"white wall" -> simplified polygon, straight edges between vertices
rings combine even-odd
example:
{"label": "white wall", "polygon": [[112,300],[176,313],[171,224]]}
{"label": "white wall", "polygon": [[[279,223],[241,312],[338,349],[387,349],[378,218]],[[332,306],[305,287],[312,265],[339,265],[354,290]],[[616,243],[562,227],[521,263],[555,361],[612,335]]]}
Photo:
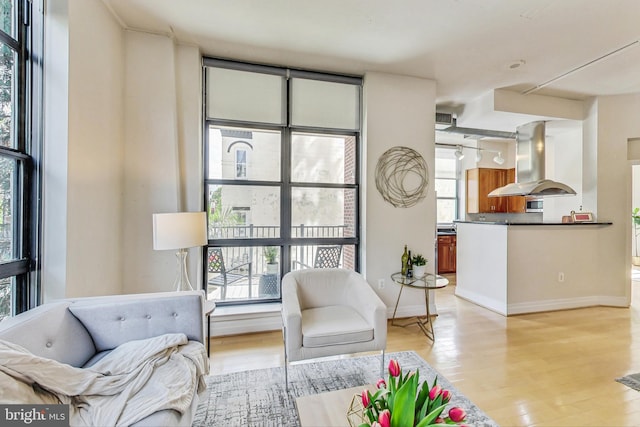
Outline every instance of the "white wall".
{"label": "white wall", "polygon": [[116,294],[122,291],[121,268],[121,235],[123,127],[123,80],[124,49],[121,29],[102,2],[71,1],[49,2],[46,16],[45,119],[43,221],[43,279],[44,300],[66,297]]}
{"label": "white wall", "polygon": [[[204,211],[203,195],[202,118],[202,91],[201,52],[196,46],[184,45],[174,45],[176,62],[177,112],[177,118],[179,161],[180,191],[179,195],[180,209],[184,211]],[[192,247],[189,251],[188,262],[188,274],[193,285],[197,288],[202,281],[202,249]],[[160,288],[165,289],[164,283]]]}
{"label": "white wall", "polygon": [[[478,141],[478,147],[485,150],[491,150],[489,151],[482,151],[483,155],[480,161],[476,163],[474,153],[470,153],[469,157],[472,164],[467,168],[483,168],[506,169],[516,168],[516,145],[514,140],[496,140],[486,139]],[[502,165],[499,165],[492,160],[497,155],[496,151],[501,153],[505,161]]]}
{"label": "white wall", "polygon": [[586,195],[585,181],[589,183],[590,205],[584,200],[585,210],[597,212],[597,220],[613,221],[613,225],[604,229],[599,233],[598,248],[598,276],[601,283],[606,283],[613,294],[626,297],[630,304],[631,280],[631,219],[629,213],[632,208],[631,192],[632,188],[631,161],[627,160],[627,148],[629,139],[640,137],[640,122],[636,119],[640,113],[640,94],[600,97],[590,104],[590,113],[584,124],[586,141],[591,141],[595,138],[598,142],[595,154],[595,161],[591,161],[589,169],[584,171],[583,186]]}
{"label": "white wall", "polygon": [[[609,281],[601,282],[598,276],[598,269],[602,268],[598,255],[598,241],[601,233],[606,233],[611,226],[581,225],[558,226],[513,226],[509,228],[508,245],[508,314],[514,314],[599,305],[625,306],[625,302],[616,291],[609,286]],[[564,282],[559,281],[559,273],[564,274]]]}
{"label": "white wall", "polygon": [[[175,45],[171,38],[124,30],[100,1],[68,0],[48,3],[46,18],[45,109],[45,153],[43,211],[43,293],[45,302],[56,298],[171,290],[176,271],[175,256],[171,251],[154,252],[152,248],[152,213],[202,210],[201,117],[201,54],[195,46]],[[193,283],[199,283],[201,275],[201,250],[193,249],[189,258],[189,273]]]}
{"label": "white wall", "polygon": [[[193,47],[177,46],[167,37],[126,30],[125,43],[125,151],[124,168],[123,275],[124,291],[128,293],[171,290],[177,269],[174,251],[154,251],[152,245],[152,214],[201,210],[201,146],[199,109],[194,103],[201,104],[199,52]],[[197,288],[201,249],[190,249],[190,274],[193,285]]]}
{"label": "white wall", "polygon": [[507,242],[509,226],[503,225],[458,223],[457,228],[457,273],[455,294],[503,315],[507,315],[508,248]]}
{"label": "white wall", "polygon": [[45,17],[45,52],[56,52],[56,55],[44,55],[44,138],[45,142],[43,152],[43,199],[42,298],[45,302],[54,299],[65,298],[67,274],[66,268],[67,262],[67,145],[68,138],[69,54],[68,6],[67,1],[49,3]]}
{"label": "white wall", "polygon": [[576,191],[576,196],[550,197],[544,198],[544,207],[543,218],[545,222],[560,222],[563,215],[569,215],[572,210],[578,212],[582,204],[582,154],[583,146],[582,129],[578,128],[569,131],[547,136],[545,146],[545,154],[546,178],[568,185]]}
{"label": "white wall", "polygon": [[[433,272],[434,266],[436,213],[435,204],[434,182],[435,132],[435,82],[423,79],[380,73],[366,73],[364,82],[365,138],[366,144],[363,156],[365,160],[365,185],[364,222],[366,233],[363,246],[364,272],[368,281],[388,306],[393,307],[399,291],[398,285],[391,283],[390,275],[400,270],[402,253],[405,243],[414,253],[422,253],[428,260],[427,271]],[[425,199],[411,208],[395,208],[384,200],[375,187],[375,168],[381,154],[395,146],[405,146],[415,149],[425,158],[429,169],[429,188]],[[408,315],[424,313],[423,293],[418,290],[403,293],[399,314]],[[379,279],[385,279],[385,288],[380,290],[377,284]]]}

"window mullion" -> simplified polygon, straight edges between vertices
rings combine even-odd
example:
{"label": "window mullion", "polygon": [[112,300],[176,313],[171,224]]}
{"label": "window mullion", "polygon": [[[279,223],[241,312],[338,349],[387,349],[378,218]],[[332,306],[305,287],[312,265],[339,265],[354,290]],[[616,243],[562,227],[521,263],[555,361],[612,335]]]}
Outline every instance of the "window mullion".
{"label": "window mullion", "polygon": [[282,182],[281,187],[281,236],[283,244],[282,255],[283,273],[289,272],[291,264],[291,239],[292,217],[292,211],[291,207],[292,203],[291,166],[291,127],[286,127],[283,131],[281,154],[281,178]]}

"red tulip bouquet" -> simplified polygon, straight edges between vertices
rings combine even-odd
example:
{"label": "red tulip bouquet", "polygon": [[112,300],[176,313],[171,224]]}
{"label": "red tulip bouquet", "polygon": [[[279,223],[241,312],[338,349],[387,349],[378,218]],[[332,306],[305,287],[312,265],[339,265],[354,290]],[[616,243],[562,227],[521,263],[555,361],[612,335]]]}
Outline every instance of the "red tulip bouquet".
{"label": "red tulip bouquet", "polygon": [[430,388],[426,381],[419,387],[419,371],[411,372],[404,375],[397,361],[392,359],[388,366],[389,373],[388,382],[381,378],[376,385],[377,389],[373,394],[368,390],[364,390],[360,396],[364,410],[363,420],[368,421],[358,427],[421,427],[441,425],[459,424],[465,420],[466,414],[464,410],[458,407],[452,407],[448,412],[447,416],[441,416],[451,397],[451,393],[437,385],[437,376]]}

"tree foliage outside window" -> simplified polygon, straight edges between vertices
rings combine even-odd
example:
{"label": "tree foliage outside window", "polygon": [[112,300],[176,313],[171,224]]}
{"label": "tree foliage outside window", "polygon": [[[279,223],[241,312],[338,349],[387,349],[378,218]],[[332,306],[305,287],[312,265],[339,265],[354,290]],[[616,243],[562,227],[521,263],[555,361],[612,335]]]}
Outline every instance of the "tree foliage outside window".
{"label": "tree foliage outside window", "polygon": [[241,219],[237,213],[229,206],[223,208],[222,201],[222,187],[219,187],[211,193],[209,205],[211,208],[208,214],[209,215],[208,222],[210,229],[208,234],[220,238],[220,229],[224,227],[228,227],[237,225],[241,223]]}
{"label": "tree foliage outside window", "polygon": [[13,35],[13,4],[14,0],[0,0],[0,29],[9,35]]}
{"label": "tree foliage outside window", "polygon": [[[7,147],[13,147],[13,134],[12,127],[14,108],[14,92],[13,88],[14,78],[14,59],[15,51],[5,44],[1,44],[0,51],[0,145]],[[1,20],[0,29],[10,34],[12,26],[12,0],[0,0],[0,18]]]}
{"label": "tree foliage outside window", "polygon": [[[14,66],[14,51],[7,45],[1,43],[0,52],[0,145],[6,147],[13,147],[13,130],[12,126],[14,109],[14,92],[13,88]],[[15,163],[8,159],[0,157],[0,261],[5,261],[12,258],[11,232],[12,206],[11,200],[13,175]],[[12,282],[9,278],[0,280],[0,320],[11,314],[12,290]],[[10,34],[12,26],[12,0],[0,0],[0,29]]]}

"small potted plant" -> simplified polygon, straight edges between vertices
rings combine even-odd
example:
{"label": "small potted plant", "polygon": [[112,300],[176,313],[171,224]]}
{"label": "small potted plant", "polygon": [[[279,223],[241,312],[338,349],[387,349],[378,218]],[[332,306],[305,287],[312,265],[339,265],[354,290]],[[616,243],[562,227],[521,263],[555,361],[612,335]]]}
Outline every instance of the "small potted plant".
{"label": "small potted plant", "polygon": [[263,254],[265,258],[266,262],[266,270],[267,274],[277,274],[278,270],[278,265],[277,261],[278,253],[278,248],[274,246],[268,246],[263,249]]}
{"label": "small potted plant", "polygon": [[426,272],[426,259],[420,254],[416,254],[416,255],[412,257],[413,271],[413,276],[417,278],[420,278],[425,276]]}

